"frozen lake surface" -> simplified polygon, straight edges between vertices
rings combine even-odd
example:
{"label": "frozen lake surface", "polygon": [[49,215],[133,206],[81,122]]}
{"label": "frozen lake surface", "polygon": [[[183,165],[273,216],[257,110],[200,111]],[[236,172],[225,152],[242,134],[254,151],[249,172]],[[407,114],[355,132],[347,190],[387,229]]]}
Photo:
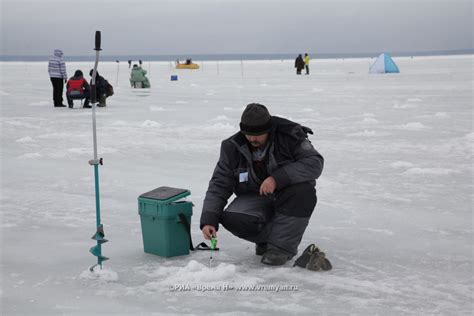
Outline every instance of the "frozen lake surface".
{"label": "frozen lake surface", "polygon": [[[368,75],[369,59],[312,60],[310,76],[295,76],[292,61],[260,61],[232,62],[204,62],[198,71],[175,70],[166,62],[144,62],[152,85],[150,90],[131,90],[128,84],[129,66],[122,62],[117,76],[117,63],[100,63],[99,72],[115,86],[115,95],[107,101],[109,106],[97,110],[98,152],[105,162],[100,171],[102,217],[108,242],[103,247],[103,253],[111,259],[100,274],[92,275],[86,271],[96,260],[88,251],[95,242],[89,238],[95,231],[94,174],[88,160],[93,159],[91,109],[53,108],[51,87],[45,63],[1,63],[2,80],[1,87],[1,313],[5,315],[186,314],[202,315],[329,314],[426,314],[471,315],[473,308],[473,105],[472,92],[473,56],[394,58],[402,73],[389,75]],[[309,138],[325,159],[325,168],[318,182],[318,204],[299,249],[300,253],[309,243],[315,243],[326,252],[334,267],[331,272],[314,272],[292,267],[292,263],[276,268],[261,265],[252,245],[221,229],[219,235],[220,253],[215,255],[214,266],[209,268],[209,252],[197,252],[185,257],[166,259],[144,253],[136,197],[161,185],[188,188],[192,193],[189,199],[195,204],[191,233],[195,243],[200,242],[199,219],[204,195],[219,153],[220,142],[237,131],[241,113],[245,105],[252,102],[266,104],[272,114],[285,117],[312,128],[316,134]],[[237,287],[256,286],[292,286],[292,291],[253,291]],[[77,68],[87,74],[93,63],[71,63],[66,64],[70,77]],[[173,291],[175,286],[191,287],[190,291]],[[171,74],[179,75],[177,83],[169,80]]]}

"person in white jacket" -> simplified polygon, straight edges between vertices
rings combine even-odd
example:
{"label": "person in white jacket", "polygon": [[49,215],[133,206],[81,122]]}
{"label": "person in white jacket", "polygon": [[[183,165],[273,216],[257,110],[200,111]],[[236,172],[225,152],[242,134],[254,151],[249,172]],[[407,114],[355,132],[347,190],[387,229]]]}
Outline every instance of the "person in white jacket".
{"label": "person in white jacket", "polygon": [[50,78],[53,88],[53,95],[54,107],[67,107],[63,103],[63,93],[64,85],[67,81],[67,76],[65,63],[62,57],[64,53],[59,49],[55,49],[53,55],[49,58],[48,69],[49,74]]}

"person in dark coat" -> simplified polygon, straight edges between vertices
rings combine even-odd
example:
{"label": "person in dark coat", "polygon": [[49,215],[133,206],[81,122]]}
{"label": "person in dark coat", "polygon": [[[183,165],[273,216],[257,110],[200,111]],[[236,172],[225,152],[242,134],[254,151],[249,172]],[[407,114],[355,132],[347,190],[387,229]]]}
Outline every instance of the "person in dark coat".
{"label": "person in dark coat", "polygon": [[[100,107],[106,107],[107,89],[108,82],[104,77],[100,76],[98,72],[96,72],[96,79],[95,83],[96,87],[96,94],[99,108]],[[89,75],[92,77],[93,74],[93,69],[91,69]],[[90,82],[92,86],[92,79],[91,77],[91,81]]]}
{"label": "person in dark coat", "polygon": [[[315,190],[316,180],[322,172],[324,159],[315,149],[307,137],[308,133],[312,134],[312,130],[286,119],[271,115],[265,106],[257,103],[248,104],[241,117],[240,131],[222,142],[220,156],[213,174],[204,200],[200,223],[204,238],[209,239],[217,233],[220,223],[234,235],[256,244],[256,255],[262,255],[261,263],[271,265],[282,265],[297,254],[297,249],[316,204],[317,199]],[[228,200],[233,193],[237,196],[224,210]]]}
{"label": "person in dark coat", "polygon": [[300,53],[296,59],[295,58],[295,63],[296,73],[297,75],[301,75],[301,71],[305,68],[305,63],[303,58],[301,54]]}

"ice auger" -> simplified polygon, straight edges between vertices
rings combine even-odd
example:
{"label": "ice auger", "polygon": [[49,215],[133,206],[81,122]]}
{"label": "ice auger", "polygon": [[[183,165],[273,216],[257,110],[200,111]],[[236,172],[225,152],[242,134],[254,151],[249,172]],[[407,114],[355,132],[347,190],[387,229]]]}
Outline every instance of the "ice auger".
{"label": "ice auger", "polygon": [[96,84],[96,80],[97,68],[99,60],[99,55],[101,43],[101,35],[100,31],[96,31],[95,36],[95,48],[96,54],[94,67],[92,76],[91,91],[92,114],[94,159],[89,161],[90,165],[94,166],[95,186],[96,216],[96,232],[91,238],[97,241],[97,245],[90,248],[90,253],[97,257],[97,263],[89,268],[92,273],[97,265],[102,269],[102,262],[109,259],[102,255],[102,244],[108,241],[104,237],[104,231],[102,223],[101,225],[100,208],[99,181],[99,165],[103,164],[102,158],[98,159],[97,152],[96,120],[96,105],[97,101]]}

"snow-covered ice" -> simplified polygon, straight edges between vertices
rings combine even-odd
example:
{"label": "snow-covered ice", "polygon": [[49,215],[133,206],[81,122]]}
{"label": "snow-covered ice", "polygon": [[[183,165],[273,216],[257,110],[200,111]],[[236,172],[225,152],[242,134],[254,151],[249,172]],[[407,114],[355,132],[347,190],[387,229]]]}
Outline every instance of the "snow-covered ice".
{"label": "snow-covered ice", "polygon": [[114,271],[109,268],[105,267],[100,268],[99,266],[93,267],[95,268],[85,270],[80,274],[80,278],[86,279],[89,280],[98,280],[106,282],[113,282],[118,280],[118,274]]}
{"label": "snow-covered ice", "polygon": [[[93,158],[91,111],[84,109],[53,108],[51,87],[45,62],[0,62],[3,75],[1,87],[1,313],[5,315],[70,315],[123,314],[156,315],[189,314],[198,315],[333,314],[428,314],[467,315],[473,312],[473,228],[472,215],[473,185],[472,56],[394,58],[402,73],[391,75],[368,75],[368,59],[312,60],[310,76],[295,76],[292,61],[244,61],[243,76],[240,61],[216,62],[199,62],[203,67],[198,71],[174,70],[168,62],[145,62],[152,86],[151,90],[131,90],[128,85],[128,64],[120,63],[120,77],[116,77],[116,62],[100,62],[99,71],[115,86],[115,95],[107,101],[108,107],[97,109],[98,150],[105,163],[100,169],[101,207],[106,237],[110,242],[103,245],[103,254],[112,259],[104,263],[104,270],[92,275],[88,269],[96,260],[88,251],[95,243],[90,238],[95,230],[94,174],[88,161]],[[200,242],[199,219],[204,195],[219,153],[220,142],[236,132],[243,107],[252,101],[268,105],[272,114],[281,115],[308,126],[316,133],[309,138],[325,158],[325,168],[318,184],[318,203],[299,250],[314,242],[326,252],[334,267],[330,272],[314,272],[291,267],[293,262],[278,268],[261,265],[252,245],[223,230],[218,231],[220,252],[215,254],[211,268],[208,252],[196,252],[188,256],[167,259],[143,253],[137,196],[161,185],[189,188],[194,206],[192,233],[195,243]],[[70,75],[78,68],[87,74],[93,63],[69,62],[67,66]],[[179,75],[179,81],[169,81],[173,74]]]}

